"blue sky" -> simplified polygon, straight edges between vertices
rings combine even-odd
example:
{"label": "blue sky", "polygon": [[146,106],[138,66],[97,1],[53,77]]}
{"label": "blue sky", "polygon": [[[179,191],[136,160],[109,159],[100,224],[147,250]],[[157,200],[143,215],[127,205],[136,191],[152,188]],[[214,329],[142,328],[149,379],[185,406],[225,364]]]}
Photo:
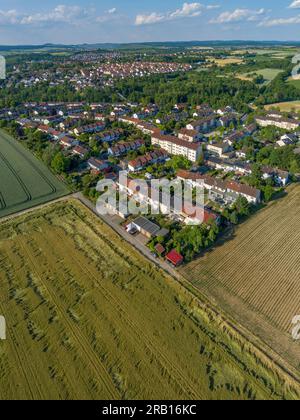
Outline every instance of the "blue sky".
{"label": "blue sky", "polygon": [[95,2],[84,0],[47,0],[41,1],[25,0],[0,0],[0,44],[15,44],[72,43],[129,42],[154,41],[197,40],[230,40],[235,39],[248,40],[300,40],[300,0],[202,0],[198,2],[194,0],[99,0]]}

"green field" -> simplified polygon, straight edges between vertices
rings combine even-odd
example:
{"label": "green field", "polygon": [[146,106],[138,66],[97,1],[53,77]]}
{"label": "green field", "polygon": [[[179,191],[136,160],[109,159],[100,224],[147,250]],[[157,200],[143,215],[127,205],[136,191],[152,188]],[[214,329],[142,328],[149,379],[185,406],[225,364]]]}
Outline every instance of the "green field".
{"label": "green field", "polygon": [[268,399],[299,398],[299,386],[245,339],[218,314],[177,282],[143,257],[88,210],[75,200],[60,202],[0,224],[0,313],[7,318],[7,341],[0,341],[0,399],[243,399]]}
{"label": "green field", "polygon": [[298,89],[300,89],[300,78],[299,80],[295,80],[289,79],[288,82],[289,84],[297,88]]}
{"label": "green field", "polygon": [[255,77],[256,75],[260,75],[264,77],[265,81],[265,84],[268,84],[276,78],[282,71],[283,70],[275,69],[263,69],[261,70],[257,70],[254,72],[237,75],[237,77],[243,80],[247,80],[252,81]]}
{"label": "green field", "polygon": [[27,209],[67,194],[68,190],[50,171],[27,150],[14,139],[0,129],[0,218],[22,210]]}

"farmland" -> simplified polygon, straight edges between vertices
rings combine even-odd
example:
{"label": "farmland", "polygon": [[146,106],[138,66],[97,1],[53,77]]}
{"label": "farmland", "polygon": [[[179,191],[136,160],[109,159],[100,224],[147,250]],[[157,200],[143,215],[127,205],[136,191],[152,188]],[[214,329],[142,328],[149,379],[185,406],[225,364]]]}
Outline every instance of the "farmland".
{"label": "farmland", "polygon": [[299,388],[295,383],[241,336],[220,316],[199,301],[177,282],[146,260],[128,244],[119,238],[115,233],[74,199],[62,203],[58,203],[2,223],[0,227],[0,313],[7,317],[7,340],[0,342],[0,398],[57,399],[142,399],[212,399],[299,398]]}
{"label": "farmland", "polygon": [[283,112],[290,112],[294,110],[297,112],[300,111],[300,101],[290,101],[292,102],[287,102],[275,103],[264,107],[268,110],[274,108],[278,108]]}
{"label": "farmland", "polygon": [[19,144],[18,142],[2,131],[0,131],[0,217],[6,216],[12,213],[20,211],[46,202],[67,194],[67,190],[62,183],[58,181],[54,175],[28,151]]}
{"label": "farmland", "polygon": [[238,78],[242,80],[246,80],[251,81],[257,76],[263,76],[263,77],[265,80],[265,84],[268,84],[276,78],[282,71],[283,70],[275,69],[261,69],[263,70],[258,70],[252,73],[241,74],[237,75]]}
{"label": "farmland", "polygon": [[290,79],[289,78],[288,83],[298,89],[300,89],[300,79]]}
{"label": "farmland", "polygon": [[243,59],[234,57],[229,57],[227,58],[218,59],[216,58],[212,58],[211,61],[215,64],[220,67],[224,67],[228,65],[236,64],[238,65],[243,63],[244,62]]}
{"label": "farmland", "polygon": [[295,368],[299,369],[300,345],[292,340],[291,332],[292,328],[292,320],[300,311],[300,285],[299,280],[300,276],[299,253],[300,233],[298,228],[300,223],[300,186],[289,187],[287,196],[271,204],[246,223],[240,226],[232,236],[228,238],[224,245],[216,246],[210,253],[185,267],[182,272],[195,286],[215,300],[222,307],[235,317],[237,321],[246,326],[274,349]]}

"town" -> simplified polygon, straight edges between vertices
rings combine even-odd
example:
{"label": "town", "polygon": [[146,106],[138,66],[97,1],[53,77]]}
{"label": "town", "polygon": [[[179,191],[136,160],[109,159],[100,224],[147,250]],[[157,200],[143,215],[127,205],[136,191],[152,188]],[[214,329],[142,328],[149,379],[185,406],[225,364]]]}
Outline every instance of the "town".
{"label": "town", "polygon": [[[300,115],[293,113],[286,115],[276,110],[260,113],[239,113],[229,104],[221,109],[214,109],[206,103],[191,107],[186,104],[174,104],[172,112],[161,116],[159,106],[153,103],[145,106],[135,103],[117,103],[113,104],[77,102],[73,103],[26,103],[13,109],[2,109],[1,114],[1,126],[8,129],[34,152],[42,152],[46,156],[49,167],[75,191],[83,189],[85,196],[95,203],[98,197],[97,182],[102,179],[114,180],[119,191],[125,191],[130,199],[147,206],[154,205],[160,209],[160,215],[134,218],[130,214],[119,211],[118,207],[109,210],[119,217],[114,222],[122,225],[129,235],[136,235],[143,245],[147,245],[156,257],[164,258],[176,267],[184,262],[190,261],[213,244],[218,237],[232,225],[236,225],[278,195],[289,183],[296,181],[300,159]],[[160,202],[153,203],[153,199],[140,193],[135,182],[137,178],[146,180],[163,179],[189,183],[191,190],[198,187],[205,190],[205,204],[199,213],[205,228],[197,226],[201,240],[198,245],[191,250],[189,226],[200,221],[191,215],[187,208],[183,208],[180,214],[176,212],[169,214]],[[165,129],[161,121],[173,115],[180,119],[180,127],[172,131]],[[125,170],[130,180],[126,186],[117,184],[118,174]],[[270,156],[277,157],[276,165],[268,162]],[[272,137],[265,139],[268,128]],[[294,173],[290,169],[292,164],[296,167]]]}
{"label": "town", "polygon": [[[230,2],[146,1],[87,2],[82,0],[61,5],[45,0],[42,5],[17,0],[0,9],[0,400],[97,400],[97,411],[107,416],[115,414],[191,414],[200,412],[200,400],[300,400],[299,260],[300,190],[300,42],[296,41],[299,1],[269,2],[262,0],[258,8],[247,0],[235,8]],[[196,401],[186,406],[179,401]],[[153,405],[150,401],[170,401]]]}

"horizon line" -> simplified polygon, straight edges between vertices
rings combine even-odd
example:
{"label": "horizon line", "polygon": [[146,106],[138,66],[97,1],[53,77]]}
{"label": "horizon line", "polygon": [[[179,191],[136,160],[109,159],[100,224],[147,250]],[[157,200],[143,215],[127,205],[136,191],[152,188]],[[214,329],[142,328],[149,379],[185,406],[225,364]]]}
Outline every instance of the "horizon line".
{"label": "horizon line", "polygon": [[255,40],[251,39],[247,40],[239,39],[226,40],[218,39],[212,39],[210,40],[194,40],[184,41],[180,40],[150,41],[123,42],[94,42],[72,43],[55,43],[49,42],[41,44],[30,44],[32,43],[24,44],[0,44],[0,48],[27,47],[45,47],[50,46],[59,47],[57,46],[64,47],[88,46],[99,45],[128,45],[161,44],[173,44],[178,43],[182,44],[199,43],[205,44],[206,43],[256,43],[262,43],[290,44],[288,43],[296,44],[300,44],[300,40]]}

